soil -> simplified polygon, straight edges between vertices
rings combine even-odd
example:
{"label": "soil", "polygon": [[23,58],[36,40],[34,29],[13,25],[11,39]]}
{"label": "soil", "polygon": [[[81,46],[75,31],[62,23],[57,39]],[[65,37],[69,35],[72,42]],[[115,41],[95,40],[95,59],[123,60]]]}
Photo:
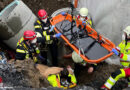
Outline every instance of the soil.
{"label": "soil", "polygon": [[15,0],[0,0],[0,11],[9,4],[13,1]]}
{"label": "soil", "polygon": [[27,4],[28,7],[37,15],[38,10],[41,9],[45,9],[48,13],[48,15],[50,15],[55,11],[58,9],[65,7],[69,7],[70,3],[69,0],[23,0],[24,3]]}

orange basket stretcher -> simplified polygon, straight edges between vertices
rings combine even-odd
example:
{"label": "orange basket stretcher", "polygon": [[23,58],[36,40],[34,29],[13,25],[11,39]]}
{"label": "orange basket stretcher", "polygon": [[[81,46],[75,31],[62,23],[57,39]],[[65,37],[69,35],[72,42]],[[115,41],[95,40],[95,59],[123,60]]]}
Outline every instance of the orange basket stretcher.
{"label": "orange basket stretcher", "polygon": [[71,15],[69,14],[67,14],[64,16],[60,14],[56,15],[58,16],[53,17],[50,21],[52,25],[55,25],[55,27],[54,29],[56,33],[62,33],[61,37],[73,50],[79,54],[80,54],[81,58],[87,62],[90,63],[98,63],[104,60],[114,54],[111,52],[112,48],[115,48],[115,44],[113,43],[109,40],[104,37],[96,32],[95,30],[87,25],[86,26],[82,25],[82,23],[81,21],[76,19],[76,20],[72,25],[72,22],[73,20]]}

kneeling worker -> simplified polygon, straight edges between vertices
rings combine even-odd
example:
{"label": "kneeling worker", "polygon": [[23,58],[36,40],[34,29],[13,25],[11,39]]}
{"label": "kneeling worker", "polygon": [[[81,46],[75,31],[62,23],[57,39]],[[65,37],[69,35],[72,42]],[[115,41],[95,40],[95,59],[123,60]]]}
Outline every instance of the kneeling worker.
{"label": "kneeling worker", "polygon": [[71,67],[69,65],[67,68],[53,67],[49,67],[38,64],[37,63],[36,67],[40,72],[42,76],[46,78],[50,84],[51,85],[54,87],[62,88],[67,89],[75,87],[77,82],[76,78]]}

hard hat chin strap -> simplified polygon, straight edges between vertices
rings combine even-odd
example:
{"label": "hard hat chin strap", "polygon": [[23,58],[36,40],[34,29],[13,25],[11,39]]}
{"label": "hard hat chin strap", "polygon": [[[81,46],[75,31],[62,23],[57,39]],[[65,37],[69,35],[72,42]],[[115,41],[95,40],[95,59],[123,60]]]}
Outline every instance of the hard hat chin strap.
{"label": "hard hat chin strap", "polygon": [[125,39],[125,43],[127,46],[127,42],[130,41],[130,37],[129,39],[127,35],[126,35]]}

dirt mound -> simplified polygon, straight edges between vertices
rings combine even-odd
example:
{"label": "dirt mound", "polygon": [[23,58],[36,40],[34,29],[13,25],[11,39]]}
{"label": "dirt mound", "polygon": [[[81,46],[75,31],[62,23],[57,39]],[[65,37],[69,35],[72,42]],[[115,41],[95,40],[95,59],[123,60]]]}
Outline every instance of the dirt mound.
{"label": "dirt mound", "polygon": [[34,65],[35,65],[33,61],[34,60],[27,60],[21,61],[19,60],[14,63],[14,64],[17,71],[22,73],[24,75],[24,79],[28,82],[26,83],[29,87],[36,88],[47,87],[48,85],[48,84],[41,74],[40,73],[38,69],[36,69]]}

